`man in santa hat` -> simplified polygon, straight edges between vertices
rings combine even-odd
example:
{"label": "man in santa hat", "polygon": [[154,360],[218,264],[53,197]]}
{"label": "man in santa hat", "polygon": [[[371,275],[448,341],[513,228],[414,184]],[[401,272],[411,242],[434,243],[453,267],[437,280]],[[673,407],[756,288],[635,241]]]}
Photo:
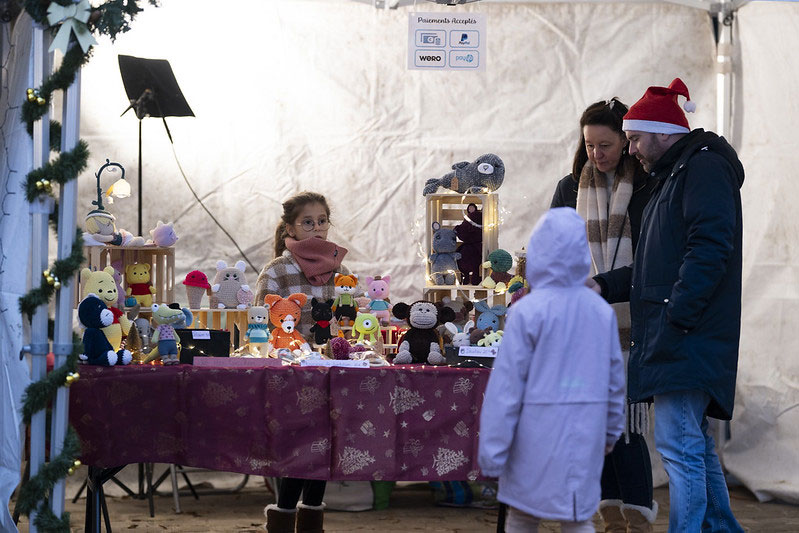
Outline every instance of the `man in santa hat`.
{"label": "man in santa hat", "polygon": [[669,87],[649,87],[643,97],[631,107],[622,120],[630,151],[657,182],[643,215],[637,251],[633,265],[595,276],[597,290],[610,302],[630,300],[632,324],[630,359],[628,365],[628,400],[634,403],[654,398],[656,446],[669,476],[670,502],[669,531],[743,531],[732,514],[725,480],[708,427],[707,416],[728,421],[732,417],[739,345],[741,306],[742,226],[740,188],[744,179],[744,169],[734,149],[721,136],[699,129],[692,130],[676,98],[686,97],[685,109],[691,113],[695,108],[684,83],[677,77]]}

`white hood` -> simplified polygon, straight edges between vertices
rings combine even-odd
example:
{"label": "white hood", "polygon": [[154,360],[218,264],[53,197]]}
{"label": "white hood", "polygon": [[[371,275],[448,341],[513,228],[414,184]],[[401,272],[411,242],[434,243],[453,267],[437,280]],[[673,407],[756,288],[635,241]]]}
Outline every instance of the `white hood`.
{"label": "white hood", "polygon": [[586,233],[586,222],[572,207],[552,208],[540,217],[534,228],[527,247],[526,273],[528,282],[532,289],[573,287],[583,285],[590,272],[590,253]]}

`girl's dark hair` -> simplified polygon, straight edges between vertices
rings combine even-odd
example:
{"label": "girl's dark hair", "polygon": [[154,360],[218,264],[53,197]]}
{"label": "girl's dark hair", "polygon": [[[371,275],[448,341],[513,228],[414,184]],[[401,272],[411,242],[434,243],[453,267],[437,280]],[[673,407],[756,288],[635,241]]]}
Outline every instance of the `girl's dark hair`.
{"label": "girl's dark hair", "polygon": [[[583,127],[587,125],[601,125],[606,126],[623,137],[625,137],[622,127],[623,117],[628,112],[628,107],[615,97],[608,101],[600,101],[590,105],[583,113],[580,120],[580,139],[575,153],[572,170],[572,176],[575,181],[579,181],[582,170],[588,159],[585,147],[585,138],[583,134]],[[620,166],[626,162],[626,158],[630,157],[626,149],[619,162]]]}
{"label": "girl's dark hair", "polygon": [[274,245],[275,257],[280,257],[286,249],[285,240],[289,235],[287,231],[287,225],[291,225],[295,223],[300,211],[307,205],[317,203],[323,206],[329,220],[330,214],[330,210],[326,198],[322,195],[318,193],[307,191],[296,193],[282,204],[283,212],[281,219],[277,226],[275,233],[275,241]]}

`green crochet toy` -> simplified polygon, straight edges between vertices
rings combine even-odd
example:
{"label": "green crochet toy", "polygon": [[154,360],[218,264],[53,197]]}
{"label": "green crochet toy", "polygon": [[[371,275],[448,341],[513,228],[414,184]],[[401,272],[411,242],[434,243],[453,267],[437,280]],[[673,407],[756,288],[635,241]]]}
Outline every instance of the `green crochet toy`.
{"label": "green crochet toy", "polygon": [[482,265],[483,268],[490,268],[491,272],[482,282],[483,287],[500,292],[507,290],[507,285],[513,276],[509,272],[513,265],[513,260],[511,254],[502,249],[497,249],[490,253],[487,260]]}

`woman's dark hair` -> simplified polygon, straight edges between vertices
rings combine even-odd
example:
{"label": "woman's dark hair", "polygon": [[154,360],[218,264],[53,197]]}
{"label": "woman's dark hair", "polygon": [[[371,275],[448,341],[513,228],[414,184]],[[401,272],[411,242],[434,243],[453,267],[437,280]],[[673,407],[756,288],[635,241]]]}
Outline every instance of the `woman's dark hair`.
{"label": "woman's dark hair", "polygon": [[[623,117],[628,112],[628,107],[615,97],[607,101],[600,101],[590,105],[583,113],[580,120],[580,139],[575,153],[572,170],[572,176],[575,181],[579,181],[582,170],[588,158],[585,146],[585,138],[583,132],[584,125],[601,125],[609,127],[612,131],[617,132],[621,137],[625,137],[622,127]],[[619,162],[619,166],[623,164],[626,158],[630,157],[626,148]]]}
{"label": "woman's dark hair", "polygon": [[282,204],[283,212],[281,219],[277,226],[275,233],[275,241],[274,245],[275,257],[280,257],[286,249],[285,240],[289,235],[287,231],[287,225],[291,225],[295,223],[300,211],[307,205],[317,203],[323,206],[329,220],[330,214],[330,210],[326,198],[322,195],[318,193],[307,191],[303,191],[292,196]]}

